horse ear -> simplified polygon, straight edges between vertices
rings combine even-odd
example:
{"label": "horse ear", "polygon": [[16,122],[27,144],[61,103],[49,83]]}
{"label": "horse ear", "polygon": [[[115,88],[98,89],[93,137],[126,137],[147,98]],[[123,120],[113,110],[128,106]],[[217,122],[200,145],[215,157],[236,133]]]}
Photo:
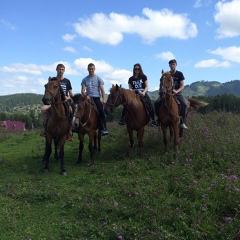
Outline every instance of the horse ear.
{"label": "horse ear", "polygon": [[163,68],[161,72],[163,75],[164,71]]}
{"label": "horse ear", "polygon": [[122,87],[121,83],[119,87],[121,88]]}
{"label": "horse ear", "polygon": [[51,80],[51,77],[49,75],[48,82],[52,81]]}
{"label": "horse ear", "polygon": [[116,85],[116,91],[117,89],[117,92],[119,87],[117,83]]}

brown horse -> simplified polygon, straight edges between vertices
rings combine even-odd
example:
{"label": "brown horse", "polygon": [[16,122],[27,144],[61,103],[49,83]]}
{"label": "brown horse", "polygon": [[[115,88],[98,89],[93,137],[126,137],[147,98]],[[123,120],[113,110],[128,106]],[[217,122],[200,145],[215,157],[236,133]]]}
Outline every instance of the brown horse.
{"label": "brown horse", "polygon": [[140,95],[137,94],[133,91],[125,89],[120,86],[116,85],[115,87],[113,84],[111,90],[110,88],[110,93],[107,100],[105,108],[105,113],[107,114],[111,112],[117,107],[122,104],[126,111],[125,121],[127,126],[127,130],[129,135],[130,145],[131,148],[133,148],[134,141],[133,136],[133,130],[137,131],[138,145],[138,146],[140,150],[140,154],[142,153],[143,143],[144,128],[147,123],[147,119],[146,112],[145,108],[140,98]]}
{"label": "brown horse", "polygon": [[[168,150],[168,146],[167,129],[169,126],[170,132],[170,136],[174,135],[174,146],[177,153],[179,141],[179,137],[181,138],[183,135],[183,130],[182,128],[178,129],[181,117],[179,115],[179,108],[172,91],[173,89],[173,81],[172,76],[170,72],[164,72],[162,69],[162,75],[160,81],[160,95],[163,100],[163,103],[162,103],[158,112],[158,118],[161,124],[161,128],[163,133],[163,139],[165,147],[165,151],[167,152]],[[196,100],[198,99],[187,98],[190,104],[190,107],[196,110],[200,107],[208,105],[208,103],[202,101]]]}
{"label": "brown horse", "polygon": [[[94,106],[95,106],[94,102],[90,100],[88,100],[80,94],[76,94],[73,98],[74,103],[74,114],[72,122],[72,127],[77,130],[79,141],[79,154],[78,158],[77,165],[80,165],[82,161],[82,154],[84,146],[84,134],[88,134],[89,138],[89,142],[88,147],[90,154],[90,164],[87,165],[90,166],[94,164],[94,150],[98,150],[99,153],[101,149],[101,132],[99,128],[98,121],[98,115],[96,110]],[[96,131],[98,128],[98,133],[96,136]],[[95,139],[98,138],[98,141]]]}
{"label": "brown horse", "polygon": [[[57,78],[53,78],[49,77],[48,82],[45,86],[45,93],[43,99],[45,103],[51,104],[51,114],[47,122],[47,129],[46,142],[45,153],[42,161],[45,165],[43,171],[45,173],[47,173],[49,169],[49,158],[51,154],[52,150],[52,140],[54,140],[55,150],[55,154],[54,156],[56,160],[61,160],[61,175],[67,175],[66,171],[64,167],[64,146],[66,141],[66,137],[69,130],[68,118],[70,114],[68,105],[64,101],[64,93]],[[58,145],[59,147],[59,154],[58,151]]]}

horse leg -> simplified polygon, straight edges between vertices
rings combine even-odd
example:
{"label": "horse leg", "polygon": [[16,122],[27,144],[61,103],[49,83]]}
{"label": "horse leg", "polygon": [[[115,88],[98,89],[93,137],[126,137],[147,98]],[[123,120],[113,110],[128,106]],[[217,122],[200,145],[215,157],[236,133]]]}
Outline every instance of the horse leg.
{"label": "horse leg", "polygon": [[51,144],[52,140],[53,139],[49,140],[48,139],[46,136],[45,151],[45,152],[42,162],[44,165],[43,173],[47,173],[49,170],[49,159],[52,151]]}
{"label": "horse leg", "polygon": [[98,141],[98,147],[97,145],[98,152],[101,152],[101,132],[99,129],[98,133],[98,137],[97,135]]}
{"label": "horse leg", "polygon": [[141,128],[140,129],[137,133],[138,142],[138,146],[140,151],[140,157],[142,155],[143,143],[144,128],[145,127]]}
{"label": "horse leg", "polygon": [[134,144],[133,131],[130,127],[127,127],[128,133],[129,134],[130,148],[132,149]]}
{"label": "horse leg", "polygon": [[58,147],[59,141],[58,136],[55,136],[54,141],[55,150],[54,157],[57,162],[60,158],[58,152]]}
{"label": "horse leg", "polygon": [[76,163],[77,167],[78,166],[81,164],[82,160],[82,154],[84,147],[84,143],[83,145],[84,139],[84,135],[83,134],[79,134],[79,152],[78,159]]}
{"label": "horse leg", "polygon": [[97,135],[95,130],[94,137],[94,150],[97,150]]}
{"label": "horse leg", "polygon": [[167,131],[167,127],[163,126],[163,124],[161,124],[161,128],[163,133],[163,140],[165,148],[165,151],[167,154],[168,150],[168,146]]}
{"label": "horse leg", "polygon": [[94,163],[94,148],[93,144],[95,135],[95,131],[91,131],[89,134],[89,143],[88,147],[90,154],[90,164],[89,162],[88,166],[92,166]]}
{"label": "horse leg", "polygon": [[67,173],[64,166],[64,145],[66,140],[66,136],[62,136],[60,143],[59,158],[60,156],[61,164],[61,168],[60,166],[61,172],[59,173],[65,176],[67,175]]}
{"label": "horse leg", "polygon": [[173,127],[174,131],[174,140],[175,152],[177,155],[178,149],[179,140],[178,137],[178,123],[175,123]]}

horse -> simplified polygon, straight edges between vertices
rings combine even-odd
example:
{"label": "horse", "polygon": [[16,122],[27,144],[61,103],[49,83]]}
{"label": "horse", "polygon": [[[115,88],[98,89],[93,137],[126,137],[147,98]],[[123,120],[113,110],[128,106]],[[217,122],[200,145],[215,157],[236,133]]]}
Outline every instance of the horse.
{"label": "horse", "polygon": [[[78,159],[76,165],[80,165],[83,159],[82,160],[82,156],[84,145],[84,134],[88,134],[89,138],[89,142],[88,147],[90,154],[90,163],[87,165],[90,166],[94,164],[94,150],[101,151],[101,133],[98,122],[98,114],[95,105],[93,101],[88,99],[80,94],[76,94],[73,96],[74,112],[74,113],[72,121],[72,127],[77,130],[79,141],[79,154]],[[98,134],[95,133],[98,128]]]}
{"label": "horse", "polygon": [[107,115],[120,105],[121,105],[125,108],[126,112],[125,121],[127,126],[128,136],[129,134],[130,147],[132,150],[134,143],[133,134],[133,130],[137,131],[138,146],[140,150],[140,155],[141,155],[143,147],[143,142],[144,130],[145,126],[148,122],[148,120],[145,108],[142,102],[139,94],[135,94],[135,92],[133,91],[122,88],[121,85],[119,87],[116,83],[115,87],[113,84],[108,96],[106,104],[105,109],[104,108],[106,115]]}
{"label": "horse", "polygon": [[[64,147],[69,129],[69,122],[68,118],[70,115],[69,106],[64,100],[64,93],[62,88],[57,78],[53,78],[49,77],[48,82],[45,86],[45,92],[43,97],[43,101],[47,104],[51,104],[51,114],[47,121],[46,131],[47,129],[46,140],[45,153],[42,161],[45,165],[43,171],[46,174],[49,170],[49,160],[52,150],[52,140],[54,140],[55,150],[54,158],[57,160],[61,159],[61,165],[60,167],[61,171],[60,173],[65,176],[67,173],[64,166]],[[59,148],[59,154],[58,151],[58,146]]]}
{"label": "horse", "polygon": [[[179,115],[179,108],[178,104],[175,99],[172,91],[173,89],[173,81],[172,76],[170,72],[164,72],[162,69],[162,75],[160,79],[160,96],[163,100],[163,101],[158,112],[158,118],[161,124],[161,129],[163,133],[163,140],[165,148],[165,151],[168,152],[168,147],[167,130],[168,126],[170,130],[170,136],[174,135],[174,145],[176,153],[178,151],[179,137],[182,138],[183,134],[183,130],[182,128],[178,129],[181,118]],[[196,110],[200,107],[202,107],[208,105],[206,102],[191,98],[186,98],[189,102],[189,107],[194,108],[192,109]]]}

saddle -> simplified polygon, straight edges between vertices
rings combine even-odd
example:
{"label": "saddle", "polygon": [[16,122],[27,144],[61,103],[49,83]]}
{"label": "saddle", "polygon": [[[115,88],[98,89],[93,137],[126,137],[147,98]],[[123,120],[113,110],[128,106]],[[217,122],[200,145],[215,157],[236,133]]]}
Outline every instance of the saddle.
{"label": "saddle", "polygon": [[146,97],[142,95],[140,95],[140,99],[143,104],[144,107],[146,112],[146,121],[147,125],[150,119],[150,112],[154,111],[153,110],[151,103],[149,103],[148,99]]}

